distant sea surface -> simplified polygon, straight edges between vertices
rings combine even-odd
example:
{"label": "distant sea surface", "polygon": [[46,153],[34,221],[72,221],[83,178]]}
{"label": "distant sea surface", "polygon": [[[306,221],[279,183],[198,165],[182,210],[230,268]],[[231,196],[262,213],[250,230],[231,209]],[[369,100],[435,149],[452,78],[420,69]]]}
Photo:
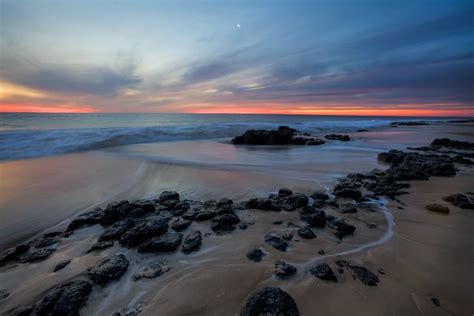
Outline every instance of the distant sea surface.
{"label": "distant sea surface", "polygon": [[231,137],[242,133],[248,129],[268,129],[275,128],[281,125],[287,125],[300,131],[316,134],[330,132],[354,132],[360,129],[371,129],[384,127],[395,121],[413,121],[417,120],[432,121],[448,120],[451,118],[390,117],[358,116],[311,116],[289,115],[227,115],[199,114],[126,113],[116,114],[45,114],[23,113],[0,113],[0,160],[12,160],[33,158],[134,144],[149,143],[182,140],[194,140]]}

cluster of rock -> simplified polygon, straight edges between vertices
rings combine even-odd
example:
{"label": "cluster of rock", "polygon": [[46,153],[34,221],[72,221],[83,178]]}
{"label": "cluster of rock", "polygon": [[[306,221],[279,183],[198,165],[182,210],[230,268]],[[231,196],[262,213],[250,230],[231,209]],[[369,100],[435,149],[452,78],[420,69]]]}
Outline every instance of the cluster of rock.
{"label": "cluster of rock", "polygon": [[244,144],[249,145],[320,145],[325,143],[325,141],[319,138],[314,137],[306,133],[302,133],[287,126],[281,126],[276,130],[248,130],[243,134],[232,139],[232,143],[238,145]]}
{"label": "cluster of rock", "polygon": [[470,192],[469,192],[465,194],[458,193],[454,194],[452,194],[443,198],[443,200],[463,209],[470,209],[474,210],[474,193]]}
{"label": "cluster of rock", "polygon": [[474,163],[470,158],[474,158],[474,143],[463,141],[452,140],[447,138],[439,138],[433,140],[429,146],[413,147],[409,147],[408,149],[419,151],[430,152],[434,152],[439,154],[443,154],[450,155],[454,161],[461,164],[470,165],[474,164]]}
{"label": "cluster of rock", "polygon": [[[163,191],[156,200],[146,200],[113,202],[103,209],[98,208],[80,215],[69,223],[65,231],[48,233],[33,241],[21,244],[6,251],[0,256],[0,267],[12,262],[23,263],[36,262],[49,258],[55,251],[62,238],[67,238],[77,230],[88,226],[99,225],[104,228],[88,252],[96,252],[111,247],[117,242],[121,247],[133,249],[139,252],[163,253],[176,251],[180,248],[182,253],[187,255],[199,250],[202,245],[202,232],[190,228],[193,222],[208,222],[210,230],[217,235],[229,233],[238,228],[247,230],[247,223],[241,220],[237,213],[243,210],[258,210],[274,212],[295,212],[300,222],[288,222],[286,226],[294,228],[299,237],[306,240],[317,238],[315,230],[328,229],[340,240],[355,233],[356,227],[347,222],[343,215],[356,212],[361,209],[370,211],[373,207],[371,200],[383,195],[393,198],[404,193],[409,180],[425,180],[432,176],[454,176],[457,171],[455,164],[461,162],[452,155],[425,154],[393,150],[378,155],[379,160],[390,165],[389,169],[350,174],[340,180],[330,193],[318,191],[309,196],[284,188],[265,198],[253,198],[238,204],[227,198],[202,202],[190,200],[182,200],[176,191]],[[115,253],[104,258],[86,271],[89,280],[76,280],[61,284],[52,289],[36,304],[29,306],[21,306],[10,312],[15,315],[46,314],[63,315],[76,315],[86,302],[95,284],[102,287],[121,278],[128,271],[130,262],[125,254]],[[266,288],[252,294],[240,315],[271,314],[298,315],[298,310],[292,298],[280,289]],[[375,286],[379,281],[378,276],[363,267],[339,259],[336,263],[339,274],[347,270],[366,285]],[[134,281],[158,277],[169,270],[167,263],[155,260],[147,264],[131,277]],[[293,233],[280,234],[273,232],[263,236],[262,242],[282,253],[292,246]],[[311,275],[325,281],[338,282],[337,276],[328,263],[321,263],[308,270]],[[274,276],[279,279],[287,279],[297,273],[297,268],[288,262],[277,260],[274,267]],[[452,195],[444,199],[457,207],[474,209],[473,197],[469,193]],[[266,134],[270,142],[283,142],[294,137],[297,131],[281,126],[275,135]],[[268,253],[262,248],[256,247],[247,253],[248,260],[260,262]],[[442,140],[433,143],[464,149],[470,147],[470,143]],[[64,269],[73,259],[69,259],[55,263],[54,272]],[[342,217],[336,217],[326,213],[327,206],[338,209]],[[281,225],[283,221],[275,221],[274,225]],[[324,255],[324,250],[319,250],[320,255]]]}
{"label": "cluster of rock", "polygon": [[[320,138],[311,135],[307,133],[303,133],[287,126],[279,126],[277,130],[253,130],[255,129],[248,130],[243,134],[232,139],[232,143],[236,145],[312,145],[321,145],[327,142]],[[325,135],[325,139],[330,140],[349,141],[350,139],[349,135],[335,134]]]}

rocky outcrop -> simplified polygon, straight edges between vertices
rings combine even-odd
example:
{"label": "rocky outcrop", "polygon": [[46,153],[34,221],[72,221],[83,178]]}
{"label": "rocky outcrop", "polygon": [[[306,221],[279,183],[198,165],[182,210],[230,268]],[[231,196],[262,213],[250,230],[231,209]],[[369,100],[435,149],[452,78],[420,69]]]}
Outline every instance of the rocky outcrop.
{"label": "rocky outcrop", "polygon": [[79,311],[85,304],[92,290],[92,286],[89,282],[81,280],[64,283],[54,288],[47,293],[42,300],[37,303],[33,312],[34,315],[79,315]]}
{"label": "rocky outcrop", "polygon": [[474,196],[469,197],[467,194],[452,194],[442,199],[458,207],[465,209],[474,209]]}
{"label": "rocky outcrop", "polygon": [[220,215],[212,220],[211,228],[214,232],[218,233],[227,232],[231,231],[235,229],[235,225],[239,223],[240,221],[239,217],[234,213],[232,212],[233,213],[229,213]]}
{"label": "rocky outcrop", "polygon": [[307,227],[299,228],[297,231],[297,233],[301,238],[306,239],[312,239],[316,238],[316,236],[310,227],[306,226]]}
{"label": "rocky outcrop", "polygon": [[278,288],[266,287],[251,294],[240,313],[241,316],[271,315],[299,316],[299,312],[296,304],[294,300],[290,295]]}
{"label": "rocky outcrop", "polygon": [[95,283],[104,286],[113,281],[121,278],[122,275],[127,271],[129,264],[127,257],[123,254],[116,254],[99,261],[94,267],[88,269],[88,277]]}
{"label": "rocky outcrop", "polygon": [[276,130],[248,130],[243,134],[241,136],[237,136],[232,139],[232,143],[236,145],[240,145],[244,144],[249,145],[320,145],[325,143],[324,140],[304,134],[286,126],[281,126]]}

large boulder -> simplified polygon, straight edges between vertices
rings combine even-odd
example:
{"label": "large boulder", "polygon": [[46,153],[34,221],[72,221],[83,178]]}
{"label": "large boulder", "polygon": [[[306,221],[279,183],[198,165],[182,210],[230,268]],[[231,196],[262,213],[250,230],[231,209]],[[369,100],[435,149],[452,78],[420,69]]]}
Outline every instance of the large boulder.
{"label": "large boulder", "polygon": [[31,245],[27,244],[21,244],[21,245],[8,249],[1,254],[3,255],[0,255],[0,267],[6,264],[10,261],[23,254],[29,250]]}
{"label": "large boulder", "polygon": [[281,279],[285,279],[290,277],[294,275],[297,271],[296,267],[282,260],[278,260],[275,264],[274,274],[277,278]]}
{"label": "large boulder", "polygon": [[79,311],[86,302],[92,290],[92,286],[89,282],[82,280],[78,280],[65,283],[54,288],[47,293],[36,305],[33,312],[34,315],[79,315]]}
{"label": "large boulder", "polygon": [[347,223],[347,222],[341,219],[334,219],[332,220],[327,222],[328,227],[329,227],[333,229],[337,231],[334,233],[338,238],[342,239],[344,236],[352,234],[355,231],[356,227]]}
{"label": "large boulder", "polygon": [[266,287],[251,294],[240,313],[241,316],[267,316],[271,315],[280,316],[298,316],[299,312],[296,304],[293,298],[289,294],[278,288]]}
{"label": "large boulder", "polygon": [[[180,194],[174,191],[165,191],[161,193],[159,197],[159,203],[162,204],[170,200],[180,201]],[[175,206],[177,203],[174,205]]]}
{"label": "large boulder", "polygon": [[313,208],[307,207],[304,212],[303,211],[300,215],[301,220],[306,222],[307,223],[312,227],[316,227],[323,228],[326,226],[327,218],[326,213],[322,210],[318,210]]}
{"label": "large boulder", "polygon": [[94,267],[88,269],[88,277],[95,283],[104,286],[110,282],[119,279],[127,271],[129,264],[127,257],[123,254],[116,254],[103,259],[99,261]]}

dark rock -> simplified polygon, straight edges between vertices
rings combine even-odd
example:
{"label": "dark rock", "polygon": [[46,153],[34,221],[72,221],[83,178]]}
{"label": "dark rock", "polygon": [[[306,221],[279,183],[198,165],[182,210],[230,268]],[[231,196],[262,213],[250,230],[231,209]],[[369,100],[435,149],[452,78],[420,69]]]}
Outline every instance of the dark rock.
{"label": "dark rock", "polygon": [[[159,203],[162,204],[166,201],[171,200],[175,200],[179,202],[180,200],[180,196],[177,192],[173,191],[165,191],[161,193],[159,197]],[[174,204],[174,205],[175,206],[177,203]]]}
{"label": "dark rock", "polygon": [[43,248],[45,249],[36,250],[25,253],[19,257],[18,257],[17,261],[24,263],[36,262],[41,261],[46,259],[57,250],[53,248]]}
{"label": "dark rock", "polygon": [[400,122],[391,122],[390,126],[417,126],[430,125],[426,122],[420,121],[402,121]]}
{"label": "dark rock", "polygon": [[234,211],[233,205],[231,204],[221,204],[217,209],[217,214],[220,215],[224,214],[233,213]]}
{"label": "dark rock", "polygon": [[437,204],[429,204],[425,206],[426,209],[434,212],[446,214],[449,214],[450,210],[449,208],[443,205]]}
{"label": "dark rock", "polygon": [[192,231],[185,237],[182,246],[182,252],[186,254],[199,250],[201,246],[202,241],[201,232],[199,231]]}
{"label": "dark rock", "polygon": [[98,240],[101,241],[106,241],[111,240],[118,239],[130,229],[134,226],[135,222],[131,219],[125,219],[123,220],[115,223],[111,226],[106,229],[99,237]]}
{"label": "dark rock", "polygon": [[318,254],[321,255],[325,255],[326,254],[325,250],[322,249],[318,251]]}
{"label": "dark rock", "polygon": [[67,230],[68,231],[73,231],[80,228],[93,225],[98,224],[101,222],[104,215],[104,211],[98,208],[96,209],[82,214],[75,219],[68,225]]}
{"label": "dark rock", "polygon": [[287,197],[287,203],[294,207],[295,208],[299,208],[303,207],[307,205],[309,201],[309,198],[305,195],[301,193],[295,193],[290,196]]}
{"label": "dark rock", "polygon": [[59,239],[56,237],[43,237],[32,244],[36,248],[41,248],[45,247],[50,246],[59,242]]}
{"label": "dark rock", "polygon": [[340,190],[338,190],[334,192],[334,196],[335,195],[339,197],[345,197],[351,199],[357,200],[361,198],[362,198],[362,194],[360,191],[353,189],[343,188]]}
{"label": "dark rock", "polygon": [[70,259],[66,259],[68,260],[64,260],[57,263],[53,269],[53,272],[56,272],[63,269],[64,268],[73,260]]}
{"label": "dark rock", "polygon": [[198,221],[203,221],[211,219],[215,217],[216,217],[217,213],[211,210],[203,209],[205,210],[200,210],[195,217],[195,220]]}
{"label": "dark rock", "polygon": [[284,222],[280,220],[276,220],[278,221],[273,221],[273,224],[276,225],[280,225]]}
{"label": "dark rock", "polygon": [[133,247],[138,245],[144,242],[148,239],[153,237],[158,236],[166,232],[168,228],[168,224],[167,220],[162,217],[158,216],[153,216],[146,219],[146,220],[132,228],[127,232],[120,238],[120,244],[124,246]]}
{"label": "dark rock", "polygon": [[174,210],[181,210],[185,211],[189,209],[191,206],[191,204],[187,201],[182,201],[180,202],[174,206]]}
{"label": "dark rock", "polygon": [[131,211],[137,209],[134,213],[135,217],[142,216],[144,212],[142,213],[137,204],[130,204],[127,200],[111,203],[104,209],[102,218],[101,219],[101,225],[108,226],[113,224],[126,218],[131,215]]}
{"label": "dark rock", "polygon": [[188,220],[192,221],[195,220],[196,216],[201,212],[201,208],[199,207],[193,207],[182,214],[182,218]]}
{"label": "dark rock", "polygon": [[364,267],[352,265],[349,265],[349,267],[359,279],[361,281],[366,285],[371,286],[377,286],[378,281],[379,283],[379,278],[375,274]]}
{"label": "dark rock", "polygon": [[329,195],[326,193],[321,191],[317,191],[310,195],[310,196],[312,199],[317,200],[327,200],[329,199]]}
{"label": "dark rock", "polygon": [[265,198],[253,198],[245,203],[245,207],[251,209],[270,210],[271,210],[273,205],[273,201],[269,199]]}
{"label": "dark rock", "polygon": [[233,201],[231,199],[227,198],[223,198],[221,199],[217,202],[216,207],[219,208],[223,206],[224,205],[232,205],[233,203]]}
{"label": "dark rock", "polygon": [[277,236],[272,234],[267,234],[265,237],[265,242],[266,242],[276,249],[282,251],[286,251],[288,244],[284,240]]}
{"label": "dark rock", "polygon": [[439,300],[438,299],[433,297],[432,299],[431,297],[431,300],[434,305],[438,307],[441,305]]}
{"label": "dark rock", "polygon": [[322,280],[337,282],[338,282],[337,278],[329,265],[325,263],[322,263],[315,266],[310,269],[310,273],[314,276]]}
{"label": "dark rock", "polygon": [[336,230],[335,234],[338,238],[342,239],[344,236],[352,234],[356,230],[355,226],[349,224],[343,220],[339,219],[335,219],[327,222],[328,227],[329,227]]}
{"label": "dark rock", "polygon": [[82,280],[78,280],[65,283],[54,288],[47,293],[42,300],[37,303],[33,312],[34,315],[79,315],[79,311],[86,302],[92,290],[92,286],[89,282]]}
{"label": "dark rock", "polygon": [[356,213],[357,211],[357,205],[354,203],[344,203],[339,205],[342,214],[351,213]]}
{"label": "dark rock", "polygon": [[261,261],[263,256],[265,256],[265,253],[260,249],[256,248],[254,249],[246,254],[246,255],[248,259],[256,262],[260,262]]}
{"label": "dark rock", "polygon": [[161,262],[155,261],[153,261],[145,266],[142,270],[133,275],[133,281],[137,281],[144,278],[151,279],[155,278],[162,275],[166,272],[169,271],[169,267]]}
{"label": "dark rock", "polygon": [[329,140],[349,141],[350,141],[350,139],[349,135],[335,134],[327,134],[329,135],[325,135],[324,137]]}
{"label": "dark rock", "polygon": [[442,199],[454,205],[464,209],[474,209],[474,199],[471,198],[466,195],[462,194],[452,194]]}
{"label": "dark rock", "polygon": [[7,290],[0,290],[0,300],[8,297],[10,294]]}
{"label": "dark rock", "polygon": [[292,195],[293,191],[287,188],[281,188],[278,192],[278,196],[282,197],[286,197]]}
{"label": "dark rock", "polygon": [[0,257],[0,267],[3,266],[10,261],[14,259],[18,256],[25,253],[26,252],[30,249],[30,245],[28,244],[21,244],[21,245],[14,247],[11,248],[4,251]]}
{"label": "dark rock", "polygon": [[129,262],[127,258],[124,254],[116,254],[99,261],[94,267],[88,269],[88,275],[91,280],[95,283],[104,286],[114,280],[120,279],[121,276],[126,273],[129,265]]}
{"label": "dark rock", "polygon": [[308,223],[311,227],[316,227],[323,228],[326,226],[327,218],[326,213],[322,210],[318,210],[320,211],[316,211],[313,213],[304,213],[300,214],[300,219]]}
{"label": "dark rock", "polygon": [[439,139],[434,139],[431,144],[431,146],[438,147],[444,147],[456,149],[467,150],[474,150],[474,143],[469,143],[471,142],[453,140],[446,138],[443,138]]}
{"label": "dark rock", "polygon": [[277,278],[284,279],[288,278],[295,274],[297,271],[296,267],[282,260],[278,260],[275,264],[275,266],[274,273]]}
{"label": "dark rock", "polygon": [[91,248],[86,252],[89,253],[95,251],[106,249],[112,247],[114,243],[113,241],[100,241],[102,242],[98,242],[91,246]]}
{"label": "dark rock", "polygon": [[192,222],[189,220],[183,219],[179,219],[172,224],[171,228],[176,231],[179,232],[186,230],[191,224]]}
{"label": "dark rock", "polygon": [[207,208],[217,207],[217,204],[218,202],[214,200],[208,200],[204,202],[203,205],[206,209]]}
{"label": "dark rock", "polygon": [[163,235],[153,238],[141,245],[138,249],[139,252],[166,252],[173,251],[177,249],[181,243],[182,239],[182,234],[174,232],[168,232]]}
{"label": "dark rock", "polygon": [[298,316],[299,312],[295,302],[292,297],[285,292],[278,288],[266,287],[251,294],[240,313],[241,316],[261,316],[265,315],[292,316]]}
{"label": "dark rock", "polygon": [[226,214],[220,215],[212,220],[211,229],[216,232],[224,232],[231,231],[235,229],[235,225],[239,223],[241,221],[235,213],[230,213]]}
{"label": "dark rock", "polygon": [[307,227],[300,228],[297,230],[297,234],[302,238],[307,239],[312,239],[316,238],[316,236],[313,231],[312,231],[310,227],[306,226]]}

